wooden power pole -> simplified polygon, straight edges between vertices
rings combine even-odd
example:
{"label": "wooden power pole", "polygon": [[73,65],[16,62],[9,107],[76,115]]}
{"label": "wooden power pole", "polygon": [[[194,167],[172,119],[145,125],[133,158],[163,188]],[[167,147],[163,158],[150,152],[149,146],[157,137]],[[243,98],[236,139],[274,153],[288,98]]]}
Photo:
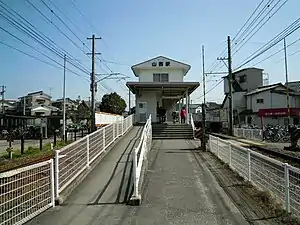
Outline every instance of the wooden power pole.
{"label": "wooden power pole", "polygon": [[232,90],[233,77],[232,74],[232,66],[231,49],[231,42],[230,37],[229,35],[227,39],[228,45],[228,72],[229,78],[228,76],[229,83],[228,81],[229,87],[229,122],[229,135],[232,136],[233,136],[233,107]]}
{"label": "wooden power pole", "polygon": [[4,98],[5,94],[4,96],[6,89],[5,91],[6,87],[6,86],[3,85],[2,84],[0,93],[2,97],[2,105],[1,103],[2,107],[2,111],[1,111],[4,115]]}
{"label": "wooden power pole", "polygon": [[202,46],[202,63],[203,81],[203,97],[202,114],[202,139],[201,143],[203,151],[206,151],[206,117],[206,84],[205,63],[205,55],[204,46]]}
{"label": "wooden power pole", "polygon": [[90,114],[91,120],[91,132],[95,131],[96,130],[95,117],[95,99],[96,85],[97,85],[95,81],[95,55],[101,53],[96,53],[95,50],[95,40],[98,39],[102,39],[100,38],[96,38],[95,35],[92,35],[92,38],[87,38],[88,40],[92,40],[92,53],[87,53],[92,55],[92,65],[91,82],[90,86],[91,96],[91,116]]}

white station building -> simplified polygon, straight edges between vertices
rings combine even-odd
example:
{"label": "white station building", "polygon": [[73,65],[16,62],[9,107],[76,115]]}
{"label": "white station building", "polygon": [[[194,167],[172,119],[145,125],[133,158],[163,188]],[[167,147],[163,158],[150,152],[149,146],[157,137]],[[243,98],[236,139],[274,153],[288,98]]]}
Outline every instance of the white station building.
{"label": "white station building", "polygon": [[166,110],[166,122],[172,122],[172,112],[175,111],[175,105],[179,102],[186,105],[187,115],[186,123],[189,123],[190,116],[188,111],[190,99],[189,96],[200,86],[199,82],[184,82],[184,78],[190,70],[191,66],[187,64],[161,56],[157,57],[135,65],[131,67],[134,74],[138,78],[138,82],[127,82],[127,86],[135,96],[136,102],[136,122],[145,123],[151,113],[153,123],[158,122],[157,108],[161,106]]}

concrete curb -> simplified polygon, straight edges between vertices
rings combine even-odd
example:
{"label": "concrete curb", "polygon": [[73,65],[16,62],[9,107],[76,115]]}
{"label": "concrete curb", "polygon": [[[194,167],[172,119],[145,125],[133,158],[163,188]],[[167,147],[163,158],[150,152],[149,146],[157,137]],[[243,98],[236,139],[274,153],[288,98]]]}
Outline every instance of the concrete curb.
{"label": "concrete curb", "polygon": [[130,132],[133,127],[133,126],[127,130],[124,134],[118,138],[101,154],[90,166],[87,170],[86,170],[80,175],[64,190],[60,193],[60,197],[57,199],[55,199],[55,204],[58,205],[62,205],[64,202],[68,197],[74,190],[74,189],[80,185],[80,184],[87,176],[100,162],[106,155],[108,153],[113,149],[116,144],[120,141]]}

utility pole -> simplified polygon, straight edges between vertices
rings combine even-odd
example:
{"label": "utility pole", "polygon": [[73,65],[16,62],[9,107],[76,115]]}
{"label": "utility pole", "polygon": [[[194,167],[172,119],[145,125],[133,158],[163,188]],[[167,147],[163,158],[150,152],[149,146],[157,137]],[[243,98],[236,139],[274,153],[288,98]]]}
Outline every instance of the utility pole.
{"label": "utility pole", "polygon": [[131,113],[131,93],[129,88],[129,116]]}
{"label": "utility pole", "polygon": [[202,60],[203,84],[203,98],[202,115],[202,140],[201,142],[202,148],[205,152],[206,150],[206,84],[205,63],[205,53],[204,46],[202,46]]}
{"label": "utility pole", "polygon": [[66,88],[66,55],[64,55],[64,65],[63,82],[63,135],[62,135],[64,142],[66,139],[65,134],[66,136],[66,106],[65,102]]}
{"label": "utility pole", "polygon": [[229,101],[229,135],[232,136],[233,136],[233,109],[232,88],[233,79],[232,72],[232,66],[231,49],[231,40],[229,35],[227,39],[228,45],[228,64],[229,82]]}
{"label": "utility pole", "polygon": [[92,55],[92,65],[91,82],[90,86],[91,96],[91,132],[92,132],[96,130],[95,121],[95,90],[96,86],[95,77],[95,55],[100,53],[96,53],[95,50],[95,40],[98,39],[102,39],[100,38],[96,38],[95,35],[92,35],[92,38],[87,38],[88,40],[92,40],[92,53],[87,53]]}
{"label": "utility pole", "polygon": [[[232,90],[233,77],[232,70],[232,66],[231,49],[231,42],[230,37],[229,35],[227,39],[228,49],[228,57],[226,58],[227,57],[218,58],[218,60],[222,60],[228,69],[228,86],[229,91],[228,95],[229,105],[228,115],[229,119],[228,135],[231,136],[233,136],[233,115]],[[228,61],[228,65],[223,61],[226,60]]]}
{"label": "utility pole", "polygon": [[7,86],[2,85],[1,88],[1,92],[0,93],[2,97],[2,114],[4,114],[4,98],[5,94],[4,96],[6,89],[5,91],[6,87]]}
{"label": "utility pole", "polygon": [[285,63],[285,69],[286,85],[286,98],[287,102],[288,118],[288,124],[290,124],[290,107],[289,92],[288,76],[288,70],[287,55],[286,40],[284,37],[284,47]]}

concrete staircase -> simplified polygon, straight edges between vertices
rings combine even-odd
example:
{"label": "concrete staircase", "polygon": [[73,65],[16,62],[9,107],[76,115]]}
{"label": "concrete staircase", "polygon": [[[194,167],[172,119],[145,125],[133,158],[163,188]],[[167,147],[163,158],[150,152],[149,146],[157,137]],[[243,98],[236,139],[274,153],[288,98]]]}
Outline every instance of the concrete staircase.
{"label": "concrete staircase", "polygon": [[188,124],[152,124],[152,138],[155,139],[194,139],[192,125]]}

